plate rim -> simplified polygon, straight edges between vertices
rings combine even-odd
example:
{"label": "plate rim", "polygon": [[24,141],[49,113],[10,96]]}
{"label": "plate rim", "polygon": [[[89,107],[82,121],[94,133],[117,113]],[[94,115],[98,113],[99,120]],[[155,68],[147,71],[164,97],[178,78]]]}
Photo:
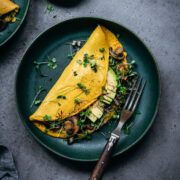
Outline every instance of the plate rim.
{"label": "plate rim", "polygon": [[125,148],[121,151],[114,154],[113,153],[113,157],[117,156],[130,149],[131,148],[141,140],[146,134],[151,127],[157,115],[159,108],[161,96],[161,89],[162,85],[160,73],[158,64],[157,63],[155,56],[153,54],[142,39],[134,32],[124,25],[114,21],[112,19],[104,18],[96,16],[77,16],[79,17],[67,18],[51,26],[42,32],[33,39],[30,44],[26,49],[24,54],[17,68],[15,78],[15,84],[14,89],[15,93],[14,93],[16,105],[16,109],[20,118],[23,123],[23,124],[28,131],[35,139],[39,143],[50,151],[57,155],[70,160],[82,162],[94,162],[100,160],[97,158],[89,159],[85,159],[70,157],[56,151],[51,148],[44,143],[33,133],[32,132],[27,124],[23,120],[23,118],[20,112],[20,110],[17,101],[17,80],[20,69],[21,66],[24,59],[24,58],[28,52],[29,48],[45,33],[46,33],[55,27],[62,23],[64,23],[68,21],[72,21],[80,19],[91,19],[109,21],[107,22],[113,23],[125,29],[134,35],[144,46],[149,52],[151,55],[157,71],[158,77],[159,95],[157,100],[157,104],[155,108],[154,114],[151,121],[148,125],[147,127],[141,135],[131,144]]}
{"label": "plate rim", "polygon": [[8,36],[8,38],[6,40],[1,43],[0,42],[0,47],[1,47],[5,44],[14,36],[21,26],[24,21],[28,11],[30,3],[30,0],[26,0],[28,1],[28,3],[26,7],[25,12],[21,20],[21,21],[15,30],[15,32],[14,30],[10,36]]}

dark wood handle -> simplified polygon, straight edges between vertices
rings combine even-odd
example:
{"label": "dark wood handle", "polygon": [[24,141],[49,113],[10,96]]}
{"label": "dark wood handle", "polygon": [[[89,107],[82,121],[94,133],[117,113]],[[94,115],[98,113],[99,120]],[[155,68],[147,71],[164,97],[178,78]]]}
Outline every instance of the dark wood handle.
{"label": "dark wood handle", "polygon": [[116,143],[118,139],[118,138],[112,135],[111,136],[106,144],[106,145],[101,156],[94,169],[89,180],[100,180],[103,174],[104,170],[106,167],[108,163],[112,153],[113,148]]}

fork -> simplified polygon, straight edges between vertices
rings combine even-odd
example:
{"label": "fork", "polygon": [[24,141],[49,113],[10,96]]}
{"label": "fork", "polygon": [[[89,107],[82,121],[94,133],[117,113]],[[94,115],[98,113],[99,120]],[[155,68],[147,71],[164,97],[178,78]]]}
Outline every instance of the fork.
{"label": "fork", "polygon": [[138,77],[134,82],[131,90],[123,108],[121,113],[120,120],[117,126],[113,132],[112,131],[111,135],[106,144],[100,158],[95,167],[93,171],[89,180],[98,180],[102,177],[104,170],[106,167],[110,159],[114,147],[117,143],[120,137],[120,133],[122,128],[125,123],[133,114],[136,108],[141,96],[146,83],[146,80],[144,83],[141,89],[140,88],[142,82],[142,78],[140,78],[136,89],[135,87],[137,83],[138,79]]}

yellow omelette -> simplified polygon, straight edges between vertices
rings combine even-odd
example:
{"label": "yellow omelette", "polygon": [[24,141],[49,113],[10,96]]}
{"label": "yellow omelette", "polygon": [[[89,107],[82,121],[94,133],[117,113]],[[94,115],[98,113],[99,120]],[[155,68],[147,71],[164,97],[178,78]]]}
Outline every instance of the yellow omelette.
{"label": "yellow omelette", "polygon": [[11,1],[9,0],[0,0],[0,15],[4,15],[11,12],[19,9],[19,6]]}
{"label": "yellow omelette", "polygon": [[[98,97],[102,94],[102,87],[106,85],[107,73],[109,66],[109,50],[110,46],[114,51],[118,47],[123,47],[114,34],[106,28],[102,26],[98,25],[89,38],[83,47],[77,52],[75,56],[54,85],[45,98],[35,113],[31,115],[29,119],[42,131],[46,129],[42,122],[46,121],[42,118],[47,115],[51,117],[51,122],[59,119],[61,120],[72,116],[77,114],[88,107],[96,101]],[[97,68],[97,72],[93,71],[90,66],[84,67],[83,64],[79,64],[78,60],[82,61],[86,53],[89,56],[93,55],[92,62],[96,60]],[[68,134],[64,130],[60,133],[55,130],[48,130],[47,134],[55,137],[66,138]],[[127,53],[123,51],[124,58],[121,62],[122,66],[127,67],[127,61],[126,59]],[[78,87],[78,83],[83,84],[89,92],[88,94],[84,93],[81,88]],[[113,115],[113,113],[109,114],[106,114],[104,121],[102,125],[106,123]],[[82,103],[78,104],[73,101],[77,98],[82,99]],[[57,98],[60,96],[65,96],[67,99]],[[75,70],[78,76],[74,76],[73,73]],[[103,53],[98,50],[101,49],[104,48]],[[94,130],[90,130],[87,132],[92,133]],[[81,133],[79,137],[83,136]],[[58,104],[62,104],[59,106]]]}

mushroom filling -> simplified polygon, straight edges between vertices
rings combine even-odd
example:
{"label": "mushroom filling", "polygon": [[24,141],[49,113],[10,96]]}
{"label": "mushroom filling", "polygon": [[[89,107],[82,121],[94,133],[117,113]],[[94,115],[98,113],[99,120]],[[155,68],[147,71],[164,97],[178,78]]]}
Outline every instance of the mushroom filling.
{"label": "mushroom filling", "polygon": [[119,60],[123,60],[124,59],[123,48],[119,47],[116,48],[114,52],[111,46],[109,49],[109,51],[111,56],[115,59]]}

